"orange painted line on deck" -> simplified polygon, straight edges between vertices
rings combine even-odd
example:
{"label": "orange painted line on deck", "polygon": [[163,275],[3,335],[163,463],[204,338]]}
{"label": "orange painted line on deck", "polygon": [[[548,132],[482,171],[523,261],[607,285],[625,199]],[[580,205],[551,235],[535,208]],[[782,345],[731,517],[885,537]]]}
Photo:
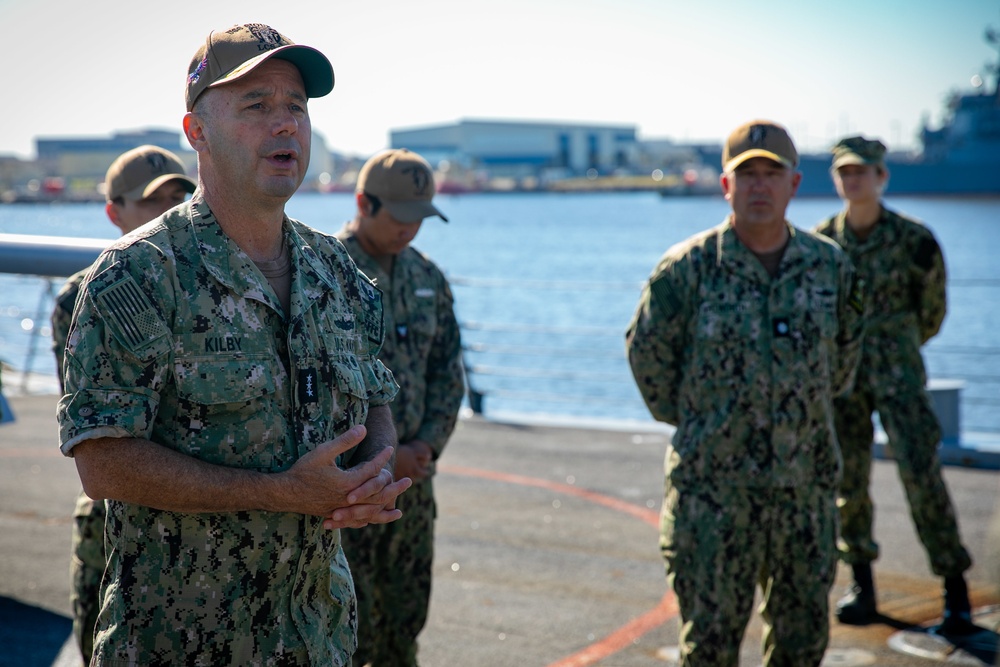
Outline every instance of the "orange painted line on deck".
{"label": "orange painted line on deck", "polygon": [[578,652],[548,665],[548,667],[587,667],[627,647],[646,633],[660,626],[678,614],[677,600],[669,589],[656,607],[631,621],[609,635]]}
{"label": "orange painted line on deck", "polygon": [[555,482],[543,479],[461,466],[443,465],[439,467],[442,471],[469,476],[546,489],[578,497],[633,516],[657,528],[659,527],[659,515],[656,510],[640,507],[628,502],[596,492],[580,488],[570,484]]}
{"label": "orange painted line on deck", "polygon": [[[678,608],[676,598],[668,588],[657,606],[644,614],[635,618],[602,639],[569,656],[550,664],[546,667],[587,667],[625,648],[645,634],[677,616]],[[577,497],[630,515],[658,528],[660,523],[658,511],[637,506],[613,497],[564,483],[524,476],[462,466],[442,465],[438,469],[443,472],[545,489]]]}

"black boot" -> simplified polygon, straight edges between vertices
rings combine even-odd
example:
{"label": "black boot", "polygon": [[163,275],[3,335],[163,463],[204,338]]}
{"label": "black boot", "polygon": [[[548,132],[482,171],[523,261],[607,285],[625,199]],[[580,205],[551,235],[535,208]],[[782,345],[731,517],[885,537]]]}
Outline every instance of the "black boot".
{"label": "black boot", "polygon": [[947,636],[962,636],[976,633],[981,629],[971,621],[971,606],[969,598],[967,585],[963,575],[945,577],[944,605],[943,622],[932,630],[936,633]]}
{"label": "black boot", "polygon": [[854,583],[846,595],[837,602],[836,613],[838,620],[842,623],[852,625],[867,625],[877,620],[876,599],[872,571],[870,563],[852,564]]}

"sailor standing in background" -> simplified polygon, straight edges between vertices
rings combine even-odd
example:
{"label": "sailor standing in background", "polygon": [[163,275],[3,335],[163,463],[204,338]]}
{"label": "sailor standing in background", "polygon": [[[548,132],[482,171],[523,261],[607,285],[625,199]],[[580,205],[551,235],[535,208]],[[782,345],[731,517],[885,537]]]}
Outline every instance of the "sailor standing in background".
{"label": "sailor standing in background", "polygon": [[357,215],[337,234],[360,269],[382,289],[386,335],[379,358],[392,372],[400,388],[390,407],[399,441],[396,453],[396,477],[411,477],[414,485],[396,502],[404,517],[390,524],[342,531],[343,547],[353,574],[358,601],[358,648],[353,660],[360,667],[412,667],[417,665],[417,637],[426,623],[431,592],[435,511],[433,480],[437,461],[455,427],[464,389],[459,326],[455,317],[452,291],[443,273],[429,258],[411,246],[425,218],[435,216],[448,221],[432,202],[436,189],[431,167],[422,157],[404,148],[377,153],[361,169],[356,188]]}
{"label": "sailor standing in background", "polygon": [[725,144],[721,184],[733,211],[721,224],[669,249],[647,283],[626,336],[628,356],[637,385],[655,419],[677,425],[666,459],[666,490],[661,519],[661,548],[681,614],[680,648],[682,665],[737,665],[742,636],[752,610],[756,585],[763,593],[764,665],[819,666],[829,640],[829,592],[835,576],[836,492],[840,477],[840,456],[832,426],[832,399],[851,384],[859,355],[863,323],[863,302],[849,259],[834,243],[793,227],[784,216],[801,180],[796,149],[784,128],[768,121],[753,121],[736,129]]}
{"label": "sailor standing in background", "polygon": [[975,631],[964,573],[971,565],[971,558],[961,542],[955,512],[943,479],[937,449],[942,432],[925,388],[926,372],[919,348],[938,332],[946,313],[945,266],[942,252],[932,232],[920,223],[886,209],[880,198],[890,176],[884,162],[885,146],[880,142],[855,135],[836,143],[831,172],[838,193],[845,203],[845,209],[820,224],[815,231],[834,239],[850,256],[870,298],[862,360],[853,391],[835,401],[835,424],[844,459],[844,475],[838,500],[842,530],[838,544],[841,559],[852,567],[854,580],[851,590],[837,604],[837,617],[843,623],[864,625],[877,619],[875,588],[871,564],[880,554],[872,533],[873,507],[869,492],[873,436],[872,412],[877,410],[899,471],[917,533],[926,550],[934,573],[944,579],[944,621],[937,629],[943,634],[965,634]]}
{"label": "sailor standing in background", "polygon": [[[144,145],[126,152],[114,160],[105,176],[106,200],[105,210],[108,218],[123,234],[127,234],[179,204],[196,189],[196,183],[186,175],[184,165],[174,153],[156,146]],[[100,606],[99,591],[106,564],[104,534],[106,506],[104,501],[94,501],[81,491],[74,512],[71,566],[71,603],[73,611],[73,632],[85,664],[89,664],[93,649],[94,631]],[[62,371],[64,352],[79,289],[89,271],[89,267],[76,273],[67,280],[56,297],[51,318],[53,345],[61,389],[63,385]]]}

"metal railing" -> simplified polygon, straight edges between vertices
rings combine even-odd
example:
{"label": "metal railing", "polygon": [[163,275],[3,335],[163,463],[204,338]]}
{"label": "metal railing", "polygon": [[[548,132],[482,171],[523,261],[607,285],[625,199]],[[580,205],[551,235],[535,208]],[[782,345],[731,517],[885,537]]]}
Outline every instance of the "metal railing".
{"label": "metal railing", "polygon": [[[634,388],[624,351],[624,326],[620,329],[580,326],[549,326],[510,322],[461,321],[471,408],[478,412],[487,412],[490,397],[528,401],[536,403],[615,403],[632,405],[641,400]],[[966,406],[985,406],[993,417],[964,423],[964,431],[1000,434],[1000,373],[948,373],[948,380],[959,380],[964,387],[960,400]],[[639,287],[630,283],[578,283],[450,278],[455,288],[512,287],[541,290],[622,291],[636,292]],[[1000,347],[935,345],[925,351],[925,356],[973,355],[991,358],[986,368],[1000,368]],[[562,380],[571,391],[541,392],[510,388],[502,383],[489,383],[492,378]],[[582,369],[578,363],[566,368],[555,363],[541,368],[530,361],[539,358],[554,360],[613,360],[617,371],[594,372]],[[550,345],[520,345],[485,341],[482,334],[508,334],[512,333],[532,335],[550,341]],[[956,279],[949,281],[949,290],[975,286],[1000,287],[1000,279]],[[589,337],[594,345],[585,348],[567,347],[560,337],[571,336],[575,338]],[[595,391],[595,385],[603,387],[608,382],[624,387],[620,392]],[[503,358],[503,362],[491,361],[491,357]]]}
{"label": "metal railing", "polygon": [[[591,326],[573,323],[555,325],[462,319],[461,301],[474,298],[486,288],[574,291],[630,293],[619,298],[634,299],[641,285],[622,282],[523,281],[449,277],[458,297],[470,407],[476,412],[489,414],[492,402],[516,402],[537,409],[548,405],[553,412],[563,412],[570,406],[594,413],[589,406],[599,405],[604,413],[616,413],[624,406],[638,417],[647,416],[624,355],[623,328]],[[37,276],[40,289],[34,313],[13,312],[0,305],[0,331],[18,329],[27,336],[19,369],[13,359],[8,361],[21,375],[22,390],[27,392],[29,380],[37,370],[40,351],[49,352],[49,317],[61,278],[89,265],[109,240],[34,237],[0,234],[0,272]],[[984,407],[976,414],[993,415],[993,419],[978,419],[963,424],[963,430],[1000,434],[1000,406],[1000,372],[973,372],[948,375],[963,382],[969,390],[960,397],[962,405]],[[991,359],[984,367],[999,369],[1000,347],[932,345],[924,354],[939,357],[970,355]],[[953,290],[971,286],[1000,286],[1000,280],[951,280],[948,288]],[[16,319],[17,325],[2,321]]]}

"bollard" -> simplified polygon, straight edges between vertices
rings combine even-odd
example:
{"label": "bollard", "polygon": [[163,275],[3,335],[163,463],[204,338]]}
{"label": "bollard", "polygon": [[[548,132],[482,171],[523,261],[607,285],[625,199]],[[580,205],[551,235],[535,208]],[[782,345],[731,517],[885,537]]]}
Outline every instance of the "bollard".
{"label": "bollard", "polygon": [[468,398],[470,406],[474,414],[479,415],[483,415],[483,410],[484,394],[470,387],[468,388]]}
{"label": "bollard", "polygon": [[959,380],[951,379],[932,379],[927,382],[927,390],[930,396],[933,408],[940,424],[941,432],[941,443],[945,446],[959,446],[960,438],[960,393],[965,383]]}

